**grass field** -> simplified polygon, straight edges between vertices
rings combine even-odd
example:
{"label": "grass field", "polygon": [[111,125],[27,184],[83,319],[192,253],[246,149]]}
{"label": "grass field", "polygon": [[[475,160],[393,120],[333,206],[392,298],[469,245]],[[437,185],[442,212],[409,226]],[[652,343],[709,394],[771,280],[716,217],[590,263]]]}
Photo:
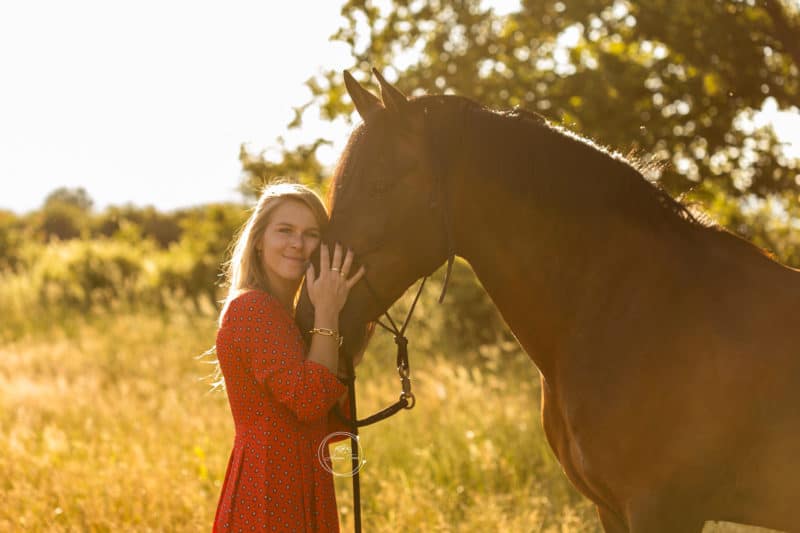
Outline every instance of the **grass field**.
{"label": "grass field", "polygon": [[[193,358],[214,343],[214,315],[187,311],[159,315],[128,313],[72,322],[69,328],[50,328],[39,334],[5,343],[0,351],[0,531],[205,531],[210,526],[234,433],[224,393],[208,393],[208,385],[200,379],[210,368]],[[519,353],[507,353],[512,367],[495,372],[486,367],[469,369],[446,362],[441,354],[412,353],[414,388],[419,400],[416,408],[363,431],[361,440],[367,463],[361,472],[365,531],[480,531],[492,526],[507,531],[597,531],[593,511],[568,485],[545,444],[539,423],[537,370]],[[378,335],[359,374],[360,411],[365,414],[394,401],[398,394],[391,339]],[[353,516],[349,478],[337,478],[337,494],[343,526],[348,527]]]}
{"label": "grass field", "polygon": [[[224,393],[211,393],[201,378],[210,370],[193,357],[213,344],[215,329],[213,311],[199,312],[186,308],[159,315],[133,311],[88,319],[71,317],[63,326],[40,324],[37,333],[3,343],[0,354],[0,531],[209,531],[234,432]],[[412,352],[412,374],[418,407],[363,431],[361,441],[367,462],[362,470],[363,528],[368,532],[423,531],[600,532],[593,508],[571,488],[547,447],[540,423],[538,373],[526,357],[513,346],[488,347],[467,366],[452,362],[428,344],[428,350]],[[394,402],[398,394],[392,340],[378,332],[359,373],[358,392],[362,415]],[[343,531],[352,530],[352,503],[349,478],[335,478]],[[739,531],[735,528],[706,527],[707,531]]]}

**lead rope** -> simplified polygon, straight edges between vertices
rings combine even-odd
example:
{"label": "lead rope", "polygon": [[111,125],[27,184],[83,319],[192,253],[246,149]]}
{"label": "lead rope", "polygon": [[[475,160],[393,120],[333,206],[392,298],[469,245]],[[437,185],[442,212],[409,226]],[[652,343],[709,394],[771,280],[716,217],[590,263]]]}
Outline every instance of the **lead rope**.
{"label": "lead rope", "polygon": [[[348,396],[350,403],[350,415],[349,420],[343,418],[336,405],[333,413],[348,424],[351,430],[351,466],[353,474],[354,528],[355,533],[361,533],[360,477],[359,472],[361,465],[358,453],[359,448],[359,437],[358,428],[372,424],[394,415],[402,409],[412,409],[415,405],[415,395],[411,392],[410,369],[408,354],[408,341],[405,336],[405,332],[428,277],[424,276],[401,329],[396,324],[387,310],[384,314],[390,325],[385,324],[378,319],[377,324],[393,334],[397,349],[396,365],[401,382],[401,393],[398,401],[381,411],[362,420],[358,420],[357,415],[355,387],[355,373],[351,356],[346,358],[348,376],[346,379],[348,387]],[[448,258],[448,265],[442,292],[439,299],[440,304],[443,301],[448,284],[454,259],[452,255]],[[382,301],[366,278],[362,278],[368,289],[377,302]]]}
{"label": "lead rope", "polygon": [[[392,405],[373,415],[362,420],[357,419],[355,387],[355,375],[352,358],[347,356],[348,388],[348,395],[350,402],[350,418],[347,422],[351,430],[351,466],[353,474],[354,526],[355,533],[361,533],[360,479],[359,474],[360,466],[358,428],[369,425],[392,416],[402,409],[412,409],[415,404],[415,397],[411,391],[410,374],[407,345],[408,341],[404,334],[427,279],[426,275],[422,281],[402,327],[398,329],[388,310],[384,314],[390,323],[390,327],[377,319],[378,324],[385,329],[393,333],[395,342],[398,348],[396,362],[402,385],[402,390],[399,400]],[[364,279],[369,291],[378,302],[382,301],[365,277]],[[334,412],[341,418],[337,405]]]}
{"label": "lead rope", "polygon": [[[338,409],[338,405],[334,408],[334,413],[349,425],[351,430],[351,464],[353,475],[354,527],[355,533],[361,533],[361,516],[359,471],[361,466],[360,458],[357,452],[359,449],[358,428],[383,420],[397,413],[402,409],[412,409],[415,405],[415,395],[411,392],[410,367],[408,357],[408,340],[405,336],[405,331],[427,280],[429,276],[424,276],[402,326],[399,329],[387,310],[384,315],[389,321],[389,326],[377,319],[377,324],[393,334],[397,349],[396,365],[401,382],[401,389],[400,399],[392,405],[373,415],[361,420],[357,419],[355,387],[355,373],[351,356],[346,358],[348,375],[346,379],[348,387],[348,396],[350,403],[350,420],[344,419]],[[439,301],[443,301],[449,279],[454,257],[450,256],[448,260],[448,265],[443,288]],[[369,291],[378,302],[382,301],[365,277],[363,279]]]}

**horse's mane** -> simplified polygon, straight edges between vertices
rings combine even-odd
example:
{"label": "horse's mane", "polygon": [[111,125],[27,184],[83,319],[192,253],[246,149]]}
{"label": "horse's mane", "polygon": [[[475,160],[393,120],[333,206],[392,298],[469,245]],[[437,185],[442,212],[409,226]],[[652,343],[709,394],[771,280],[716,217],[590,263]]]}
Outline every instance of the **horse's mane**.
{"label": "horse's mane", "polygon": [[[644,159],[621,155],[567,129],[552,124],[540,115],[520,108],[507,111],[491,110],[467,98],[451,96],[446,97],[422,96],[413,100],[431,109],[440,106],[439,119],[433,121],[434,137],[462,138],[450,143],[450,150],[468,150],[484,174],[504,183],[515,194],[529,197],[542,190],[541,176],[549,175],[555,177],[545,185],[549,194],[559,197],[578,209],[594,212],[599,208],[607,209],[609,202],[616,212],[627,212],[652,223],[707,225],[707,221],[698,219],[687,207],[645,176],[659,169]],[[468,131],[479,137],[480,146],[466,147]],[[568,172],[573,179],[561,179]],[[450,155],[443,158],[458,157],[458,153]]]}

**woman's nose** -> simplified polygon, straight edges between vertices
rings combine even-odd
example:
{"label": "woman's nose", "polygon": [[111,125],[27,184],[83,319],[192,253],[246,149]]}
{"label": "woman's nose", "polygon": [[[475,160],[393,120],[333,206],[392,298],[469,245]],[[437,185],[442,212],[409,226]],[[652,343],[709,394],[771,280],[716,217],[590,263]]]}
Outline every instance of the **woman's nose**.
{"label": "woman's nose", "polygon": [[290,240],[290,245],[294,248],[302,248],[303,246],[303,237],[300,235],[294,234]]}

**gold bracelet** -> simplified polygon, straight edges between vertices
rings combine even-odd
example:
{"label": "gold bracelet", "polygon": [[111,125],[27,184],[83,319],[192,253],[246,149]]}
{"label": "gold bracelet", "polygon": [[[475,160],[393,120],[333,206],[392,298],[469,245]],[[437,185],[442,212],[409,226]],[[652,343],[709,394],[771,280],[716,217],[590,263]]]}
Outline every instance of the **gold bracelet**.
{"label": "gold bracelet", "polygon": [[314,328],[309,330],[309,334],[316,334],[333,337],[337,341],[339,346],[341,347],[343,342],[343,337],[336,330],[325,328]]}

